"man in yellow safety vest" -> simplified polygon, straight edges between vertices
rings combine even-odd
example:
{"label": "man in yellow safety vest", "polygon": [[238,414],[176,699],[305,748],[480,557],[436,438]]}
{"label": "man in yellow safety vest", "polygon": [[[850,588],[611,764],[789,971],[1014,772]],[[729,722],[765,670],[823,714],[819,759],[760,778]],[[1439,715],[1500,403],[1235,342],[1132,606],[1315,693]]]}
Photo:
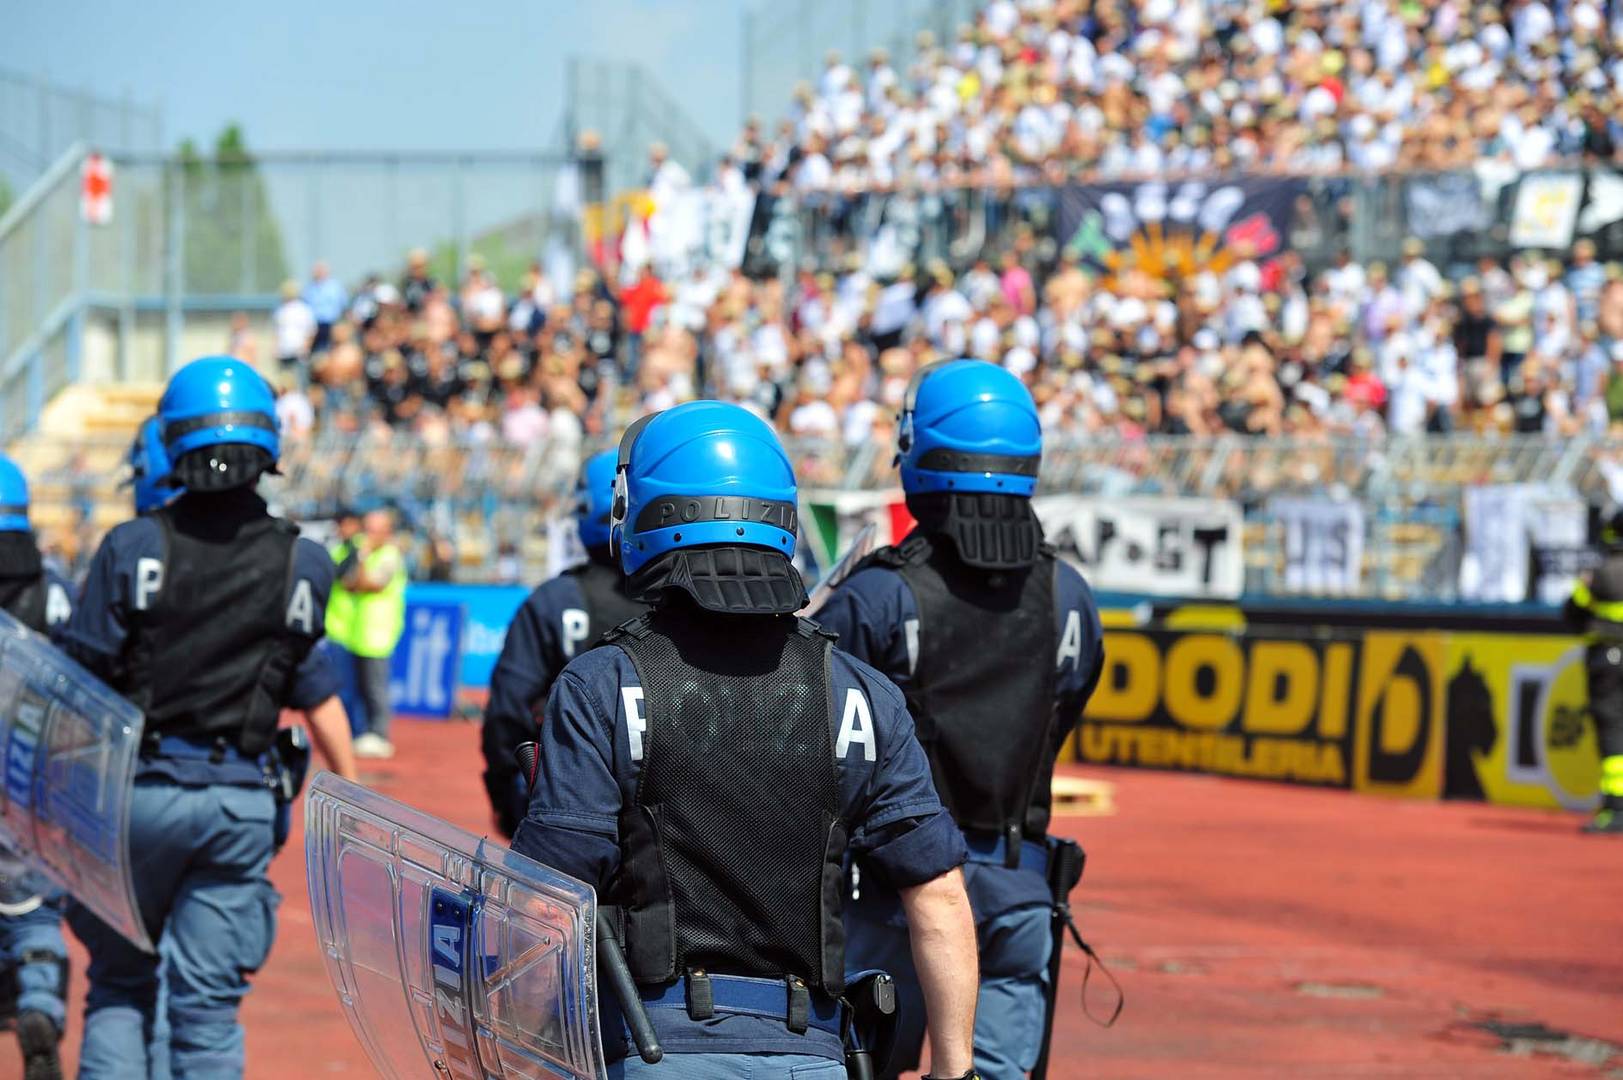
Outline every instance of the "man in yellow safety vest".
{"label": "man in yellow safety vest", "polygon": [[390,659],[404,630],[407,576],[404,555],[394,541],[393,512],[380,508],[367,513],[353,542],[355,557],[350,569],[340,577],[341,590],[348,593],[349,611],[344,612],[344,599],[339,602],[341,624],[346,615],[349,621],[342,644],[354,656],[357,690],[365,711],[366,727],[353,741],[356,757],[391,758],[395,750],[389,739],[391,712],[389,691]]}

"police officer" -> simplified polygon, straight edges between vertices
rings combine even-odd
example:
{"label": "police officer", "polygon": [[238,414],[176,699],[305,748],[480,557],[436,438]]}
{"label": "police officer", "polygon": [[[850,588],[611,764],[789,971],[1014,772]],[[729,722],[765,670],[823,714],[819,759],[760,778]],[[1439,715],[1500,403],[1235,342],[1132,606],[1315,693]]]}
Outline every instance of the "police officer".
{"label": "police officer", "polygon": [[1623,835],[1623,510],[1612,517],[1602,532],[1602,561],[1599,567],[1576,585],[1565,609],[1568,619],[1579,626],[1587,639],[1586,661],[1590,709],[1595,721],[1601,758],[1600,807],[1583,829],[1588,833]]}
{"label": "police officer", "polygon": [[[0,1015],[15,1010],[15,1026],[22,1055],[24,1080],[56,1080],[62,1075],[57,1048],[65,1022],[67,952],[61,929],[63,899],[20,859],[0,847],[0,984],[0,995],[9,1005]],[[72,614],[71,588],[42,558],[29,522],[30,497],[25,475],[13,461],[0,455],[0,607],[34,631],[54,635]]]}
{"label": "police officer", "polygon": [[646,606],[626,596],[625,579],[610,546],[610,521],[617,452],[609,449],[591,457],[582,470],[576,489],[575,518],[587,561],[536,587],[514,616],[492,675],[481,740],[486,763],[484,778],[498,829],[510,838],[525,814],[529,796],[514,755],[516,746],[534,738],[537,721],[556,676],[573,657],[589,648],[604,632],[642,613]]}
{"label": "police officer", "polygon": [[[965,833],[970,855],[964,873],[979,932],[981,984],[975,1031],[975,1065],[987,1079],[1021,1076],[1036,1063],[1041,1041],[1051,934],[1046,844],[1052,774],[1058,749],[1078,719],[1102,666],[1101,629],[1093,598],[1083,578],[1046,548],[1031,504],[1041,453],[1041,431],[1032,396],[1015,376],[989,362],[958,360],[923,368],[907,391],[898,429],[898,458],[906,502],[918,524],[899,545],[876,552],[836,589],[817,617],[845,650],[875,666],[903,689],[942,799]],[[904,1000],[913,994],[900,915],[884,881],[874,882],[859,862],[847,944],[852,963],[895,971]],[[922,1037],[916,1023],[899,1038],[897,1067],[906,1067]]]}
{"label": "police officer", "polygon": [[[609,1075],[690,1078],[844,1077],[838,998],[845,980],[840,905],[841,864],[848,851],[862,852],[875,875],[897,892],[910,917],[932,1032],[932,1063],[937,1076],[969,1076],[975,958],[972,926],[961,884],[962,839],[937,800],[900,694],[871,668],[834,649],[828,636],[794,614],[807,598],[789,557],[795,545],[796,483],[790,461],[768,425],[738,406],[701,400],[644,418],[625,433],[617,460],[614,536],[631,595],[653,606],[567,665],[553,687],[541,726],[533,796],[513,847],[596,886],[622,921],[627,957],[667,1056],[651,1068],[633,1056],[617,1061]],[[605,1045],[611,1059],[626,1054],[621,1024],[605,1020]]]}
{"label": "police officer", "polygon": [[[173,376],[160,402],[159,415],[172,481],[186,490],[174,503],[112,529],[95,556],[78,606],[64,635],[70,652],[144,710],[145,735],[129,813],[129,850],[139,911],[166,958],[171,1069],[176,1080],[243,1075],[243,1035],[235,1017],[250,974],[262,964],[271,946],[278,895],[267,879],[276,810],[264,759],[283,707],[304,710],[317,745],[334,771],[353,777],[347,725],[329,666],[311,652],[320,634],[333,564],[319,545],[298,538],[296,527],[270,516],[254,488],[260,475],[274,467],[279,447],[273,393],[253,368],[233,358],[213,357],[191,362]],[[162,1065],[148,1057],[159,993],[158,957],[141,952],[80,905],[71,904],[68,921],[90,953],[80,1078],[147,1076]]]}
{"label": "police officer", "polygon": [[127,454],[134,507],[137,516],[146,515],[169,504],[182,493],[182,489],[169,482],[170,465],[162,442],[162,427],[159,416],[153,415],[141,424]]}

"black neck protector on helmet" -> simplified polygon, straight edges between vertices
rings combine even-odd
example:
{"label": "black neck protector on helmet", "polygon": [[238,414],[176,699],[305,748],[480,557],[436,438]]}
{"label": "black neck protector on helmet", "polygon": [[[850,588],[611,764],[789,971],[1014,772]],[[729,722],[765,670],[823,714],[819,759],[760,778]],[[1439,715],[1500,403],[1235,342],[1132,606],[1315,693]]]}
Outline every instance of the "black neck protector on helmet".
{"label": "black neck protector on helmet", "polygon": [[723,545],[672,550],[651,560],[627,579],[626,595],[657,607],[671,589],[685,595],[700,607],[713,613],[735,615],[790,614],[805,606],[809,600],[802,579],[787,557],[776,551],[750,547]]}
{"label": "black neck protector on helmet", "polygon": [[174,484],[195,492],[223,491],[251,484],[263,473],[274,470],[275,461],[271,454],[261,447],[238,443],[228,443],[201,447],[183,454],[173,463],[169,479]]}
{"label": "black neck protector on helmet", "polygon": [[919,493],[906,496],[906,504],[922,531],[947,538],[953,545],[961,561],[968,566],[988,570],[1009,570],[1027,567],[1035,563],[1042,540],[1041,527],[1028,498],[997,493]]}

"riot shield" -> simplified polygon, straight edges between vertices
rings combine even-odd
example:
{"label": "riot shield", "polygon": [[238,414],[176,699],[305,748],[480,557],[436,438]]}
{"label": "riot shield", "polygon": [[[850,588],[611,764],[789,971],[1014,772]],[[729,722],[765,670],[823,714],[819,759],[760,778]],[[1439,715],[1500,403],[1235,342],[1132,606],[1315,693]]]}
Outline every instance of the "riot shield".
{"label": "riot shield", "polygon": [[4,764],[4,782],[0,786],[0,843],[19,855],[143,951],[155,951],[138,911],[128,855],[128,814],[143,727],[140,711],[38,635],[0,611],[0,759]]}
{"label": "riot shield", "polygon": [[808,604],[796,614],[805,617],[811,617],[825,604],[835,588],[845,580],[862,560],[875,549],[876,526],[870,522],[860,530],[847,550],[818,582],[809,596]]}
{"label": "riot shield", "polygon": [[594,965],[596,900],[593,888],[492,842],[324,771],[307,791],[305,824],[308,879],[315,929],[342,1006],[374,1066],[388,1080],[594,1079],[603,1075]]}

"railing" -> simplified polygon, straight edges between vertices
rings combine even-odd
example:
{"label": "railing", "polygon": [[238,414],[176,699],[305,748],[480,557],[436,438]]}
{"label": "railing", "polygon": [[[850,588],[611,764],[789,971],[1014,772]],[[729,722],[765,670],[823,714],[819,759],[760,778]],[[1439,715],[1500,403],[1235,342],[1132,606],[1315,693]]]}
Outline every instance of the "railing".
{"label": "railing", "polygon": [[155,152],[163,145],[162,118],[158,108],[137,103],[127,96],[117,100],[54,84],[43,78],[0,69],[0,176],[9,176],[16,187],[27,186],[77,143],[124,151]]}
{"label": "railing", "polygon": [[[1522,484],[1597,507],[1612,504],[1623,491],[1623,440],[1516,438],[1495,440],[1452,436],[1380,441],[1281,442],[1277,440],[1173,438],[1047,446],[1039,494],[1194,496],[1233,500],[1245,515],[1246,589],[1257,595],[1284,594],[1285,540],[1273,517],[1272,496],[1301,495],[1357,499],[1362,504],[1366,569],[1359,596],[1447,601],[1456,596],[1462,551],[1463,492],[1479,484]],[[451,540],[459,552],[457,575],[465,581],[492,580],[504,565],[520,567],[523,580],[536,580],[547,564],[548,522],[568,512],[578,465],[600,443],[554,443],[523,447],[494,443],[429,442],[402,435],[354,437],[328,435],[285,443],[280,476],[265,479],[261,489],[282,512],[305,522],[329,518],[338,507],[386,503],[398,507],[420,547],[433,536]],[[52,542],[56,530],[83,531],[78,518],[90,506],[92,522],[103,527],[127,514],[129,492],[120,488],[124,444],[88,442],[50,446],[55,459],[35,464],[36,516]],[[805,498],[839,500],[850,493],[897,491],[890,448],[793,439],[789,444]]]}
{"label": "railing", "polygon": [[[1541,190],[1539,199],[1570,199],[1574,219],[1563,240],[1546,233],[1536,246],[1561,251],[1580,235],[1594,241],[1600,261],[1623,259],[1623,215],[1614,219],[1608,203],[1590,210],[1583,193],[1594,189],[1595,176],[1618,177],[1615,167],[1571,165],[1499,176],[1486,171],[1289,176],[1091,177],[1069,182],[842,193],[761,194],[752,221],[746,268],[756,274],[789,273],[808,262],[825,268],[845,265],[855,255],[873,269],[888,273],[937,260],[958,268],[1007,244],[1018,230],[1028,231],[1036,241],[1038,257],[1052,258],[1076,240],[1063,204],[1068,191],[1121,191],[1135,211],[1146,192],[1164,207],[1191,191],[1200,199],[1231,184],[1278,188],[1289,205],[1277,212],[1277,246],[1258,257],[1288,248],[1301,255],[1311,271],[1325,267],[1343,249],[1359,262],[1398,261],[1405,239],[1419,238],[1429,259],[1441,267],[1466,270],[1485,255],[1502,260],[1513,252],[1518,198],[1531,177],[1558,181],[1559,191]],[[1121,235],[1107,237],[1122,251],[1134,233],[1153,223],[1128,215]],[[1552,216],[1549,207],[1528,206],[1529,223]]]}

